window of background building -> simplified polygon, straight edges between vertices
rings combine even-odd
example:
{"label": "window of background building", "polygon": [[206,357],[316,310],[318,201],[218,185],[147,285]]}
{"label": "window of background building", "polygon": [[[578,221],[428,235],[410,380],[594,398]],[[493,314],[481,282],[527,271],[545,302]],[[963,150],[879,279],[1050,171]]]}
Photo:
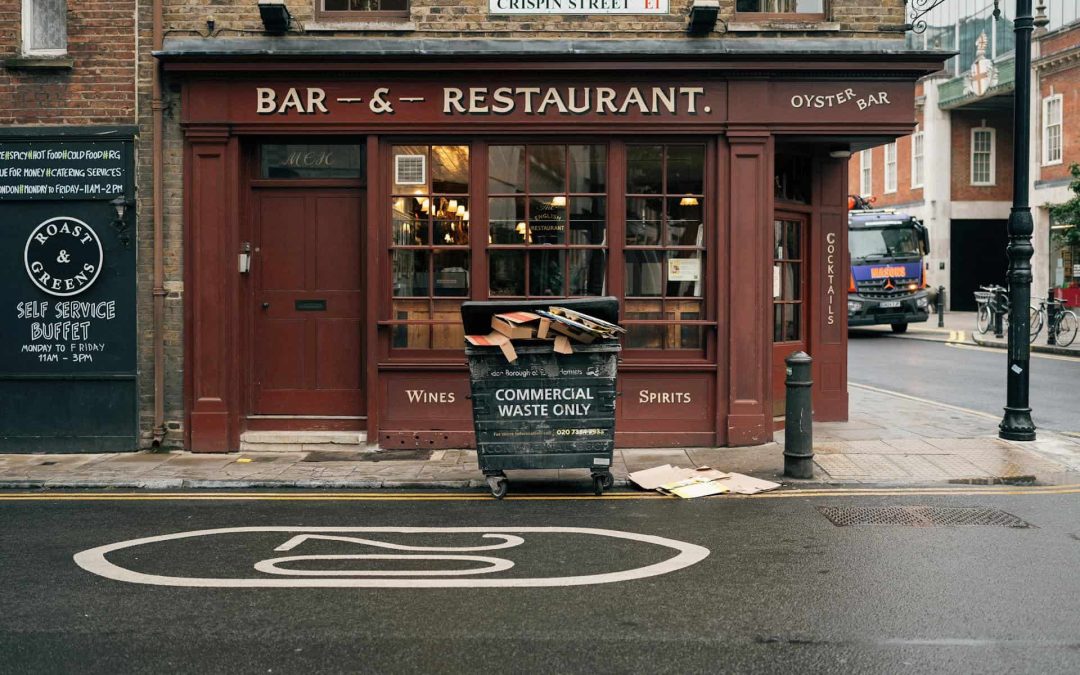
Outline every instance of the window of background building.
{"label": "window of background building", "polygon": [[65,54],[67,49],[67,9],[65,0],[22,0],[22,52],[27,55],[38,56],[57,56]]}
{"label": "window of background building", "polygon": [[823,16],[825,12],[825,0],[737,0],[736,5],[737,12],[742,13],[781,14],[806,14]]}
{"label": "window of background building", "polygon": [[860,196],[866,197],[872,195],[872,148],[859,152],[860,164]]}
{"label": "window of background building", "polygon": [[993,186],[995,182],[995,132],[994,128],[981,127],[972,129],[971,140],[971,185],[978,186]]}
{"label": "window of background building", "polygon": [[1043,165],[1052,165],[1062,163],[1063,159],[1062,141],[1063,137],[1062,118],[1062,108],[1063,96],[1059,94],[1043,99]]}
{"label": "window of background building", "polygon": [[395,348],[462,349],[464,339],[460,321],[460,304],[470,294],[470,224],[469,147],[456,145],[400,145],[392,148],[393,193],[391,197],[391,286],[393,322],[392,343]]}
{"label": "window of background building", "polygon": [[489,295],[495,297],[551,298],[601,295],[605,292],[606,275],[607,147],[603,145],[493,145],[488,151]]}
{"label": "window of background building", "polygon": [[626,159],[625,280],[625,317],[626,321],[655,321],[659,323],[631,325],[626,341],[627,348],[683,350],[704,349],[704,325],[690,323],[704,320],[706,271],[705,180],[705,147],[700,145],[628,145]]}
{"label": "window of background building", "polygon": [[924,176],[924,133],[917,127],[916,132],[912,137],[912,167],[911,184],[912,188],[919,188],[923,186]]}
{"label": "window of background building", "polygon": [[884,179],[884,193],[892,193],[897,191],[897,146],[894,141],[893,143],[886,144],[885,148]]}
{"label": "window of background building", "polygon": [[368,20],[382,18],[401,18],[409,16],[409,0],[315,0],[315,15],[317,19],[329,21],[340,20]]}

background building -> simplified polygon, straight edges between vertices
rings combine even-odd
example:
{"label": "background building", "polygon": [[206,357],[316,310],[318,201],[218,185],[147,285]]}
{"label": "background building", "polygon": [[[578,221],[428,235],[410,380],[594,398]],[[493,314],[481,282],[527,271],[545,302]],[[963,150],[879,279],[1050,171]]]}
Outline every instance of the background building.
{"label": "background building", "polygon": [[[929,14],[926,33],[907,37],[911,44],[958,51],[942,71],[920,81],[915,110],[917,131],[890,144],[867,150],[854,157],[849,170],[851,192],[875,197],[877,206],[899,208],[923,220],[930,230],[932,246],[926,278],[931,286],[946,286],[951,310],[974,310],[974,292],[982,284],[1006,284],[1007,219],[1012,205],[1014,52],[1012,3],[1001,3],[1002,18],[992,19],[993,3],[980,0],[948,0]],[[1080,60],[1080,6],[1070,2],[1039,3],[1049,24],[1035,32],[1033,42],[1031,210],[1035,221],[1032,298],[1045,298],[1049,288],[1067,286],[1074,281],[1074,253],[1054,242],[1048,206],[1068,200],[1069,164],[1080,161]]]}

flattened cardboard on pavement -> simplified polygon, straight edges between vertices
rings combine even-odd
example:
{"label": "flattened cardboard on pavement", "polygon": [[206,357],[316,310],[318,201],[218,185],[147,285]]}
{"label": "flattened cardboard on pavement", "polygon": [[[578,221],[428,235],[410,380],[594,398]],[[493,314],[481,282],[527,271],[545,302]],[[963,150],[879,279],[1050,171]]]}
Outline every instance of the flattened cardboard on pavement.
{"label": "flattened cardboard on pavement", "polygon": [[727,473],[707,467],[688,468],[664,465],[632,473],[627,476],[633,483],[645,490],[656,490],[662,493],[685,498],[691,498],[731,492],[737,494],[750,495],[779,488],[780,484],[736,473]]}

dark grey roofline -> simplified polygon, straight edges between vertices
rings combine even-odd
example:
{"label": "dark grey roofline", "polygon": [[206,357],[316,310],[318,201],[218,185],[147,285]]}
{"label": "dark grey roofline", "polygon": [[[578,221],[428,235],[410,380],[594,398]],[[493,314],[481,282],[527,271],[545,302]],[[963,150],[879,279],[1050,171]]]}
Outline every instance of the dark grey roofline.
{"label": "dark grey roofline", "polygon": [[324,38],[282,36],[278,37],[229,38],[167,38],[161,50],[152,53],[160,59],[227,58],[263,57],[268,58],[363,58],[376,59],[454,57],[513,59],[540,57],[563,59],[586,58],[624,60],[666,58],[686,59],[701,58],[833,58],[837,57],[879,59],[883,56],[902,61],[944,61],[955,52],[908,49],[903,40],[888,40],[829,38],[771,38],[630,40],[624,39],[571,40],[557,39],[496,39]]}

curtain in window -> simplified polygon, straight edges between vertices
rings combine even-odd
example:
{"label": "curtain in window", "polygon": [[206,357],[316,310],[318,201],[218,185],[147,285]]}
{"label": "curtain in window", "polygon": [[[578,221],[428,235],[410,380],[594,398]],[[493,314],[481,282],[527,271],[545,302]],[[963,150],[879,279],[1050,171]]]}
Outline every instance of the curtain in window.
{"label": "curtain in window", "polygon": [[30,50],[62,50],[66,48],[66,0],[27,0],[32,2],[30,14],[31,18],[30,35]]}

